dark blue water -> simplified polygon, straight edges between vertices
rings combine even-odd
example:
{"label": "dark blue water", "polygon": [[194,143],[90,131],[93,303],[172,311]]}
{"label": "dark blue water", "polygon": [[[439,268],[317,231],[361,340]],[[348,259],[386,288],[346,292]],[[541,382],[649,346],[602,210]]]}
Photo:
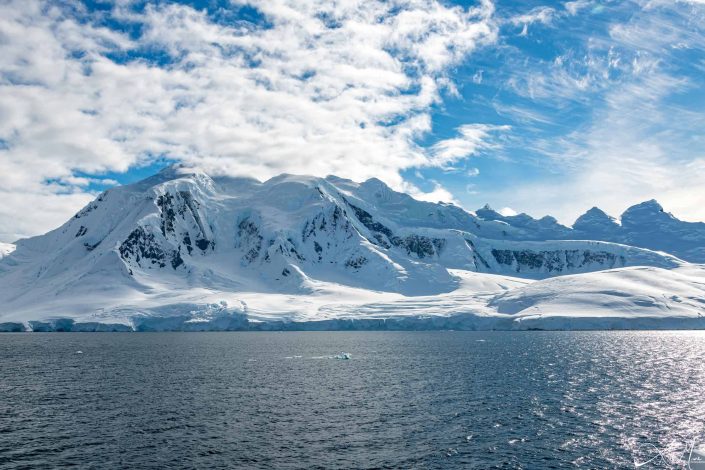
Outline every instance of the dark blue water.
{"label": "dark blue water", "polygon": [[[657,450],[676,464],[687,443],[705,441],[705,334],[692,332],[253,332],[249,333],[130,333],[0,334],[0,468],[54,468],[72,464],[84,468],[561,468],[634,468],[634,459],[644,459]],[[331,358],[342,351],[352,354],[350,361]]]}

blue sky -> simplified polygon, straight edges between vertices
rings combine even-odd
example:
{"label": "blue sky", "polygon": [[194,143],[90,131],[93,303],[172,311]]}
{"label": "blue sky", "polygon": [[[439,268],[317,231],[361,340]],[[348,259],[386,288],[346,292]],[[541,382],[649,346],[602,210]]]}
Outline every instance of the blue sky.
{"label": "blue sky", "polygon": [[342,176],[360,181],[373,176],[423,199],[453,201],[470,210],[489,202],[494,208],[553,215],[566,225],[594,204],[617,216],[629,205],[654,197],[680,218],[705,221],[705,62],[705,0],[443,2],[411,0],[389,2],[265,1],[68,1],[10,0],[0,4],[0,196],[0,242],[37,234],[59,225],[103,188],[140,179],[178,160],[214,173],[245,174],[264,179],[282,172]]}

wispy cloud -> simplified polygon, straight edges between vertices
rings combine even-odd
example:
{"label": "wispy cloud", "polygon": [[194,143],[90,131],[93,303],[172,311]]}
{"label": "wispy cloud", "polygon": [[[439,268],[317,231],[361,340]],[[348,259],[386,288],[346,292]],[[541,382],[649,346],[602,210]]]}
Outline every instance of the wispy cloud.
{"label": "wispy cloud", "polygon": [[[493,105],[504,117],[540,130],[514,136],[526,152],[532,154],[542,169],[542,177],[523,181],[509,189],[502,188],[485,195],[488,199],[540,215],[550,212],[569,224],[585,209],[597,204],[616,216],[629,205],[655,197],[668,209],[690,220],[705,220],[705,194],[700,188],[705,160],[705,115],[702,111],[704,87],[696,67],[697,61],[704,55],[705,33],[705,9],[700,6],[687,7],[683,2],[622,2],[612,11],[603,11],[591,30],[574,33],[568,49],[555,49],[552,59],[511,56],[511,64],[519,71],[507,75],[505,87],[521,100],[498,99]],[[593,14],[598,3],[585,1],[565,6],[570,15]],[[571,18],[554,16],[554,27]],[[515,124],[514,129],[529,129]]]}
{"label": "wispy cloud", "polygon": [[554,8],[545,6],[539,6],[525,13],[510,17],[509,22],[515,26],[519,25],[522,26],[521,36],[526,36],[528,33],[528,26],[534,23],[540,23],[546,25],[550,24],[553,20],[556,14],[556,10]]}
{"label": "wispy cloud", "polygon": [[498,147],[491,135],[493,133],[508,131],[511,127],[504,125],[469,124],[461,126],[457,130],[458,136],[448,139],[441,140],[434,144],[431,150],[431,158],[429,163],[433,166],[445,167],[480,152],[479,151]]}

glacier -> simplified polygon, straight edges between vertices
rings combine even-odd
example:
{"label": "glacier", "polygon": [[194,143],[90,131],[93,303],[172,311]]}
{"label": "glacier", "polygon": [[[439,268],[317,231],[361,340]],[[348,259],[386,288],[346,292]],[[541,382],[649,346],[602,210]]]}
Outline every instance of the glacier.
{"label": "glacier", "polygon": [[568,228],[549,216],[537,220],[525,214],[504,217],[487,206],[472,213],[452,204],[423,202],[393,190],[377,178],[358,183],[342,178],[281,175],[267,181],[211,175],[176,164],[143,181],[106,190],[63,225],[47,234],[0,245],[0,331],[173,331],[327,329],[550,329],[705,328],[705,267],[705,224],[678,221],[653,200],[628,209],[618,221],[594,207]]}

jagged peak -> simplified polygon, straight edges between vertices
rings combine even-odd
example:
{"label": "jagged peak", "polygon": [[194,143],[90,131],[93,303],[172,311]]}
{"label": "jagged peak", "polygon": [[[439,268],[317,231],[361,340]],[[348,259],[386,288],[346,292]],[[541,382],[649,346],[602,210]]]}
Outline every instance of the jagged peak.
{"label": "jagged peak", "polygon": [[597,206],[593,206],[580,216],[576,220],[576,224],[581,221],[594,220],[600,220],[611,221],[616,223],[616,219],[608,214]]}
{"label": "jagged peak", "polygon": [[661,204],[655,199],[651,199],[634,205],[628,208],[625,212],[629,212],[635,210],[642,210],[646,209],[650,210],[654,212],[663,212],[664,210]]}
{"label": "jagged peak", "polygon": [[481,208],[476,210],[475,213],[478,217],[485,219],[502,219],[504,218],[500,213],[496,211],[491,207],[489,203],[487,203]]}
{"label": "jagged peak", "polygon": [[649,219],[652,217],[664,214],[671,218],[675,218],[670,214],[665,212],[663,208],[655,199],[651,199],[630,207],[623,212],[621,216],[622,223],[632,224],[637,223],[643,220]]}
{"label": "jagged peak", "polygon": [[598,207],[597,206],[593,206],[593,207],[587,210],[583,215],[601,216],[610,217],[607,213]]}

